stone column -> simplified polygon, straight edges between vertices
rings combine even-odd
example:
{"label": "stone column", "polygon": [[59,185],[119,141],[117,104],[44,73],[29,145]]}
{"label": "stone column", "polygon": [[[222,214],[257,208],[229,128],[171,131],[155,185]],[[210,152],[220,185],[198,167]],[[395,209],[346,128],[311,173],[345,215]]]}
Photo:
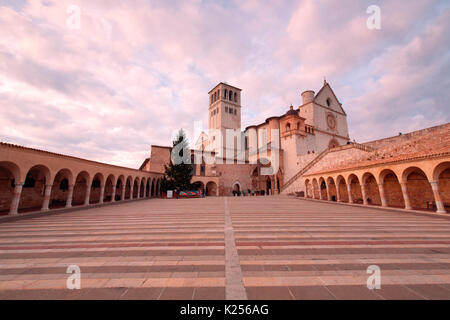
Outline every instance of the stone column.
{"label": "stone column", "polygon": [[89,204],[90,198],[91,188],[90,184],[87,184],[86,194],[85,199],[84,205],[89,205],[90,203]]}
{"label": "stone column", "polygon": [[132,200],[133,199],[134,189],[134,184],[135,183],[131,184],[130,189],[130,196],[129,200]]}
{"label": "stone column", "polygon": [[112,197],[111,202],[115,202],[116,200],[115,201],[116,191],[116,185],[113,185],[112,190]]}
{"label": "stone column", "polygon": [[41,211],[45,211],[49,210],[49,206],[51,193],[52,185],[45,185],[44,198],[42,206]]}
{"label": "stone column", "polygon": [[337,202],[342,202],[342,201],[339,188],[339,184],[336,185],[336,190]]}
{"label": "stone column", "polygon": [[70,208],[72,207],[73,193],[74,189],[74,185],[69,185],[68,193],[66,203],[66,208]]}
{"label": "stone column", "polygon": [[120,201],[123,201],[125,198],[125,190],[126,187],[123,183],[122,188],[122,189]]}
{"label": "stone column", "polygon": [[322,200],[323,200],[322,191],[321,190],[321,186],[319,183],[318,187],[319,191],[319,199]]}
{"label": "stone column", "polygon": [[353,200],[351,192],[351,184],[349,183],[347,183],[347,187],[348,195],[349,203],[353,203]]}
{"label": "stone column", "polygon": [[327,184],[326,186],[327,196],[327,200],[331,201],[330,190],[329,186]]}
{"label": "stone column", "polygon": [[15,185],[12,199],[10,207],[9,215],[14,215],[18,214],[18,210],[21,194],[23,186],[23,183],[15,183]]}
{"label": "stone column", "polygon": [[405,209],[408,210],[412,210],[412,208],[410,204],[410,200],[407,191],[407,187],[406,183],[401,183],[401,188],[405,204]]}
{"label": "stone column", "polygon": [[275,175],[274,180],[275,178],[274,185],[274,193],[275,195],[279,193],[278,186],[278,182],[277,184],[278,180],[277,175]]}
{"label": "stone column", "polygon": [[100,198],[99,203],[102,204],[104,203],[104,196],[105,186],[103,186],[105,185],[101,186],[100,194]]}
{"label": "stone column", "polygon": [[378,183],[379,190],[382,206],[383,207],[387,207],[388,205],[387,206],[387,201],[385,195],[384,184],[382,183]]}
{"label": "stone column", "polygon": [[430,186],[431,184],[432,189],[436,204],[438,214],[439,213],[446,213],[446,211],[440,195],[439,186],[438,181],[430,181]]}
{"label": "stone column", "polygon": [[368,205],[367,197],[365,187],[366,189],[366,184],[364,183],[362,184],[361,185],[361,189],[362,193],[363,203],[364,205]]}

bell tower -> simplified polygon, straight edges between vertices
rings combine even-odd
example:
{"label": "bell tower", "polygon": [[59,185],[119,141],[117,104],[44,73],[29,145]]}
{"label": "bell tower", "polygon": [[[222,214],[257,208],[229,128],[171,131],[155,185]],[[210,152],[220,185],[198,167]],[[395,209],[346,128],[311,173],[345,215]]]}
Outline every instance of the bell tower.
{"label": "bell tower", "polygon": [[[212,89],[209,93],[209,130],[214,129],[221,132],[223,141],[223,155],[227,154],[225,149],[226,143],[225,138],[227,129],[241,130],[241,89],[230,85],[226,83],[221,82]],[[214,146],[215,142],[216,136],[210,136],[210,144]],[[219,152],[219,150],[215,150],[214,151]]]}
{"label": "bell tower", "polygon": [[220,129],[224,128],[235,129],[241,129],[241,89],[221,82],[209,92],[209,129]]}

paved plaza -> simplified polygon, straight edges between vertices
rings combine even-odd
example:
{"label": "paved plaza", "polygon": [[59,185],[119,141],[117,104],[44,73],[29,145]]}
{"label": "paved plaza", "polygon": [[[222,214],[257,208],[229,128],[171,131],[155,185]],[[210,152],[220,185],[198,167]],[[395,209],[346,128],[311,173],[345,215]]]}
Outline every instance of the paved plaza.
{"label": "paved plaza", "polygon": [[[0,299],[302,299],[450,299],[450,222],[448,218],[309,200],[304,200],[280,196],[268,197],[241,197],[167,200],[151,199],[8,222],[0,223]],[[81,290],[69,290],[66,286],[68,265],[79,265],[81,272]],[[378,265],[381,271],[381,290],[369,290],[366,285],[369,275],[366,269],[371,265]]]}

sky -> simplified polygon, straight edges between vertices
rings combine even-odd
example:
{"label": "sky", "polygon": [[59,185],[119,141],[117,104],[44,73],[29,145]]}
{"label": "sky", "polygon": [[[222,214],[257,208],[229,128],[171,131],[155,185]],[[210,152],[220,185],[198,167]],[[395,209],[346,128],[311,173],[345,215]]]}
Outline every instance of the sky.
{"label": "sky", "polygon": [[[221,81],[242,88],[242,127],[263,122],[267,117],[284,114],[291,104],[301,106],[301,91],[321,89],[325,76],[346,111],[351,141],[364,142],[449,122],[450,116],[450,62],[450,1],[417,0],[413,1],[294,0],[165,0],[161,1],[139,0],[128,1],[114,0],[0,0],[0,141],[136,168],[149,156],[151,145],[170,145],[174,133],[183,126],[192,136],[195,122],[202,121],[206,130],[208,123],[208,91]],[[377,5],[380,9],[380,29],[369,29],[367,7]]]}

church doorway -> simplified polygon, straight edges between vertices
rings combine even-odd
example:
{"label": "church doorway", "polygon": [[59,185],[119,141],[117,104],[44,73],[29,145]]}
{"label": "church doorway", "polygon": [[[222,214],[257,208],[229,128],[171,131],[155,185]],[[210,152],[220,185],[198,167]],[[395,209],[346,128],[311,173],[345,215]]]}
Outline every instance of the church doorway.
{"label": "church doorway", "polygon": [[266,183],[266,190],[268,195],[272,194],[271,193],[271,182],[270,178],[267,178]]}
{"label": "church doorway", "polygon": [[241,194],[241,188],[239,182],[235,182],[233,186],[232,192],[233,196],[240,196]]}

